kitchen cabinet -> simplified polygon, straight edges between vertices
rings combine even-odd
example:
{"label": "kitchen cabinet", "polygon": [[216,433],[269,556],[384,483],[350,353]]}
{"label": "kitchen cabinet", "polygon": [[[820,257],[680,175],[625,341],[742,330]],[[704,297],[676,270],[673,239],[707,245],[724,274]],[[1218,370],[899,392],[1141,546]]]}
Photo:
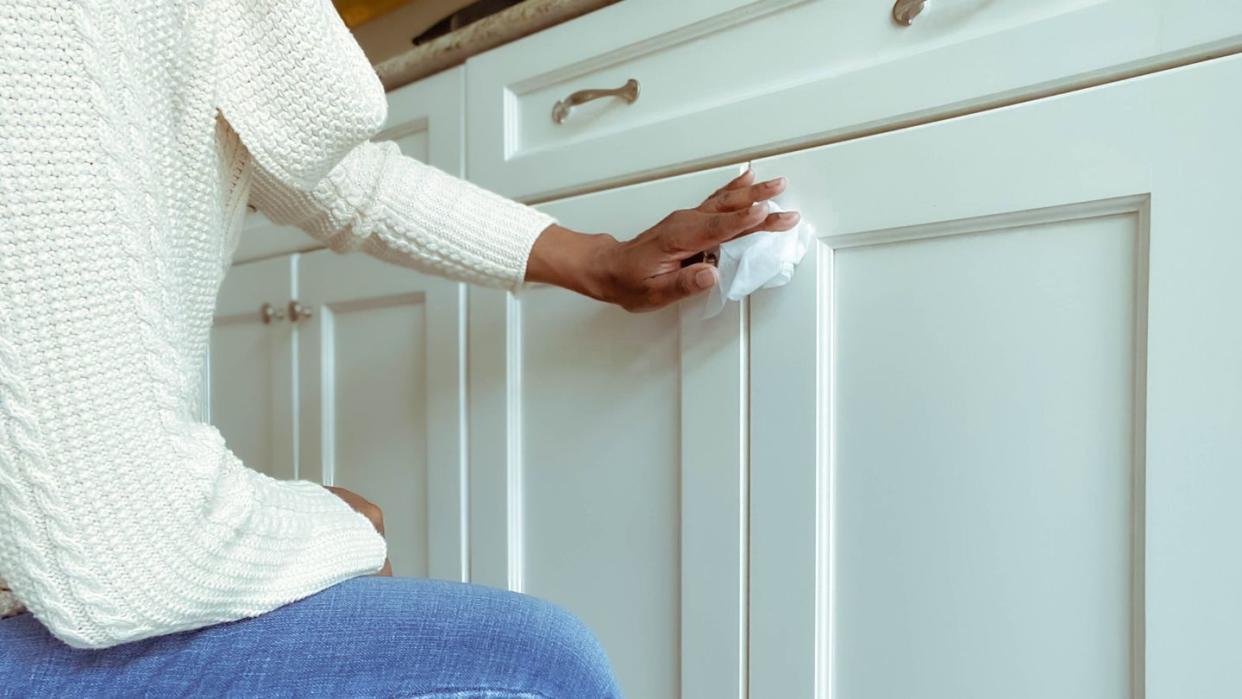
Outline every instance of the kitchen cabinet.
{"label": "kitchen cabinet", "polygon": [[297,476],[297,436],[295,427],[297,366],[295,353],[296,329],[284,320],[287,313],[287,300],[295,296],[296,259],[286,256],[233,267],[228,273],[217,300],[208,360],[205,364],[204,418],[219,429],[227,444],[248,466],[275,478],[289,479]]}
{"label": "kitchen cabinet", "polygon": [[[737,305],[706,323],[694,303],[636,315],[553,287],[531,286],[514,295],[472,288],[470,303],[471,580],[518,590],[557,602],[584,618],[601,638],[630,697],[736,697],[744,684],[746,633],[746,349],[741,332],[747,318]],[[564,225],[580,230],[608,230],[623,238],[639,233],[675,209],[694,206],[738,173],[734,167],[719,169],[551,203],[543,207]]]}
{"label": "kitchen cabinet", "polygon": [[[907,27],[894,25],[886,6],[805,0],[652,3],[630,0],[510,44],[391,94],[388,137],[413,156],[539,206],[573,229],[633,236],[675,209],[694,206],[752,157],[760,178],[789,177],[782,205],[801,210],[817,238],[793,281],[703,320],[701,300],[635,315],[557,289],[532,284],[515,293],[459,285],[358,255],[337,256],[312,241],[249,243],[272,233],[254,216],[221,294],[210,364],[210,417],[252,468],[351,487],[384,507],[395,574],[445,577],[518,590],[554,601],[581,616],[602,639],[628,697],[710,697],[1214,697],[1242,695],[1236,670],[1242,572],[1229,534],[1242,528],[1242,393],[1237,161],[1242,154],[1242,19],[1236,3],[1092,0],[1028,4],[944,0]],[[576,89],[620,85],[637,70],[644,86],[639,102],[590,101],[557,126],[550,105]],[[285,316],[262,323],[262,303]]]}
{"label": "kitchen cabinet", "polygon": [[1234,496],[1242,490],[1242,314],[1242,239],[1236,217],[1242,57],[1235,56],[1013,107],[758,161],[757,174],[791,178],[790,203],[818,226],[817,241],[790,286],[753,296],[750,320],[750,625],[751,697],[1218,697],[1238,695],[1241,562],[1231,552],[1242,517]]}
{"label": "kitchen cabinet", "polygon": [[465,290],[463,285],[360,255],[340,255],[328,249],[302,255],[299,264],[299,302],[312,310],[312,316],[300,322],[298,388],[302,477],[348,488],[375,502],[383,509],[393,575],[466,579],[464,510],[467,478],[465,456]]}
{"label": "kitchen cabinet", "polygon": [[[1035,3],[986,0],[889,0],[882,2],[815,0],[627,0],[472,58],[467,65],[469,175],[479,184],[513,197],[537,201],[798,148],[847,139],[1078,88],[1221,54],[1242,45],[1242,4],[1232,0],[1044,0]],[[621,88],[633,80],[633,89],[579,103],[558,119],[555,105],[582,91]]]}

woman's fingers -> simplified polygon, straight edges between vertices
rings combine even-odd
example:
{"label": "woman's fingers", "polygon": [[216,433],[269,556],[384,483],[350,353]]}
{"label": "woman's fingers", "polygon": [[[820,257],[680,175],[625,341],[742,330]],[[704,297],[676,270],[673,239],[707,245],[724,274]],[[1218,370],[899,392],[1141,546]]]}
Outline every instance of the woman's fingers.
{"label": "woman's fingers", "polygon": [[724,190],[722,190],[699,206],[698,210],[710,213],[720,213],[738,210],[760,201],[764,201],[776,196],[783,192],[787,184],[787,179],[780,177],[757,184]]}
{"label": "woman's fingers", "polygon": [[723,213],[705,213],[695,210],[679,212],[669,226],[660,231],[659,248],[679,258],[684,258],[719,244],[762,224],[768,213],[767,202],[760,202],[744,209]]}
{"label": "woman's fingers", "polygon": [[753,233],[762,231],[767,232],[780,232],[789,230],[796,226],[800,220],[800,213],[791,211],[770,214],[764,219],[762,223],[744,231],[736,235],[731,239],[739,238]]}
{"label": "woman's fingers", "polygon": [[719,281],[718,272],[714,266],[704,263],[700,263],[675,271],[666,273],[650,280],[645,297],[641,302],[631,307],[630,310],[637,311],[654,310],[701,292],[714,286]]}
{"label": "woman's fingers", "polygon": [[728,190],[739,189],[750,185],[754,182],[755,174],[752,168],[748,167],[746,170],[725,185],[719,188],[703,201],[705,203],[713,199]]}

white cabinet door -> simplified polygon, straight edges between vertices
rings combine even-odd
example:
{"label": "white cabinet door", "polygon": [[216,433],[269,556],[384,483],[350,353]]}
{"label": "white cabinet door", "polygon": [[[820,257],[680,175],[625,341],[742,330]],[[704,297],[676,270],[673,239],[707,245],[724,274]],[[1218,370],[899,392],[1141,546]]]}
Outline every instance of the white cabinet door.
{"label": "white cabinet door", "polygon": [[[293,353],[293,330],[283,318],[289,298],[293,295],[293,259],[285,257],[240,266],[231,270],[219,294],[211,335],[211,342],[203,402],[209,407],[202,418],[218,428],[229,446],[248,466],[276,478],[296,478],[296,441],[293,393],[296,365]],[[266,302],[273,313],[265,323],[261,308]]]}
{"label": "white cabinet door", "polygon": [[791,286],[752,298],[751,697],[1176,698],[1241,696],[1242,559],[1236,552],[1242,522],[1242,237],[1238,221],[1242,57],[1231,57],[1037,102],[761,161],[759,176],[788,176],[790,202],[817,226],[818,241]]}
{"label": "white cabinet door", "polygon": [[[689,306],[636,315],[553,287],[530,286],[515,296],[483,289],[470,290],[470,412],[472,581],[524,591],[562,605],[581,616],[601,638],[628,697],[743,697],[745,668],[745,516],[746,480],[743,316],[736,305],[707,325],[697,320],[702,310]],[[737,173],[735,169],[722,169],[550,203],[543,208],[577,230],[609,231],[621,238],[638,233],[675,209],[693,206]]]}

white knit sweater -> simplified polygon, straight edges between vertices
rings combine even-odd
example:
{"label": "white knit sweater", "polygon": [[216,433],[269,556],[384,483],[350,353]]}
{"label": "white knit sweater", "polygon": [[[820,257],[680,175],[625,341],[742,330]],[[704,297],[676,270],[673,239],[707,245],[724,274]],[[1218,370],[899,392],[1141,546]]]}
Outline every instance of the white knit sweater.
{"label": "white knit sweater", "polygon": [[274,480],[240,462],[215,428],[193,418],[215,300],[231,258],[247,198],[277,222],[296,224],[338,252],[358,250],[396,264],[481,284],[514,289],[523,281],[530,247],[552,218],[400,155],[395,144],[367,142],[387,115],[382,86],[327,0],[4,0],[0,5],[0,578],[0,614],[27,609],[57,637],[73,647],[96,648],[257,615],[382,566],[387,545],[366,518],[316,482]]}

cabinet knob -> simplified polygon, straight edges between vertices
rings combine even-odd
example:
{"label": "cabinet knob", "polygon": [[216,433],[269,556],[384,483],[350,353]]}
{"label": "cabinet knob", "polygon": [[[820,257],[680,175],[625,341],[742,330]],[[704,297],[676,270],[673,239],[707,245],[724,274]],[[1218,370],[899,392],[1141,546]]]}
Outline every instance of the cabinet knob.
{"label": "cabinet knob", "polygon": [[926,7],[927,0],[896,0],[892,10],[892,17],[895,22],[904,26],[910,26],[914,20]]}
{"label": "cabinet knob", "polygon": [[288,313],[289,317],[292,322],[297,322],[304,319],[309,319],[313,313],[313,307],[308,305],[304,305],[295,300],[291,300],[288,305]]}
{"label": "cabinet knob", "polygon": [[567,119],[573,107],[594,100],[607,97],[618,97],[629,103],[635,102],[639,96],[639,82],[631,77],[623,86],[612,89],[592,89],[576,91],[554,105],[552,116],[554,123],[561,124]]}
{"label": "cabinet knob", "polygon": [[260,306],[260,316],[264,324],[269,324],[276,320],[283,320],[285,317],[285,309],[273,306],[269,303],[265,302]]}

